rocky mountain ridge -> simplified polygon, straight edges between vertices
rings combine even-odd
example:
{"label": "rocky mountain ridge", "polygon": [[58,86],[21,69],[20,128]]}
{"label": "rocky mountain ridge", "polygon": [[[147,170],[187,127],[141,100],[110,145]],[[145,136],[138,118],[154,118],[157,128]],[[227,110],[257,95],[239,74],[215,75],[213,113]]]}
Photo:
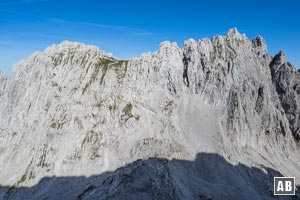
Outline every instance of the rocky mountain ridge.
{"label": "rocky mountain ridge", "polygon": [[[299,74],[287,60],[284,53],[280,52],[273,57],[267,53],[267,46],[261,35],[251,40],[233,28],[225,35],[197,41],[192,39],[185,41],[183,49],[179,48],[175,43],[163,42],[156,52],[143,54],[139,59],[119,60],[93,46],[66,41],[48,48],[43,52],[38,52],[16,65],[9,80],[0,74],[0,185],[7,186],[0,190],[0,198],[10,199],[26,197],[32,199],[48,198],[59,199],[73,189],[72,183],[66,181],[55,185],[51,179],[42,184],[38,182],[45,177],[91,176],[115,170],[107,179],[126,176],[125,170],[136,179],[140,176],[146,179],[131,183],[132,190],[127,191],[125,186],[115,187],[104,195],[100,192],[108,186],[93,179],[84,184],[76,181],[77,196],[83,198],[118,199],[120,193],[127,199],[132,194],[143,197],[143,193],[150,194],[143,199],[157,196],[157,188],[167,188],[172,185],[174,193],[172,197],[165,196],[164,199],[242,199],[242,193],[231,192],[229,196],[224,196],[224,191],[214,192],[218,183],[216,175],[204,176],[205,172],[214,172],[209,165],[218,166],[215,173],[225,175],[222,183],[231,185],[248,194],[251,199],[272,199],[272,169],[285,176],[295,176],[298,185],[300,180],[299,137]],[[263,171],[259,174],[252,171],[231,167],[224,170],[219,162],[225,164],[221,158],[212,159],[196,158],[202,152],[218,155],[233,166],[240,164]],[[160,159],[196,161],[192,165],[194,170],[187,172],[185,164],[179,165],[163,161],[156,161],[155,158]],[[159,184],[152,190],[142,192],[138,189],[140,181],[150,184]],[[29,194],[18,188],[35,186],[39,189]],[[256,181],[265,181],[264,189],[254,187]],[[135,166],[132,162],[146,167],[134,173]],[[86,193],[80,196],[87,188],[88,184],[94,186]],[[126,185],[134,181],[129,178],[124,178]],[[167,182],[163,174],[171,174]],[[115,169],[127,165],[123,171]],[[243,184],[239,181],[234,184],[233,180],[243,180]],[[149,176],[144,176],[146,171],[150,172]],[[154,161],[146,161],[154,156]],[[150,182],[154,176],[156,181]]]}

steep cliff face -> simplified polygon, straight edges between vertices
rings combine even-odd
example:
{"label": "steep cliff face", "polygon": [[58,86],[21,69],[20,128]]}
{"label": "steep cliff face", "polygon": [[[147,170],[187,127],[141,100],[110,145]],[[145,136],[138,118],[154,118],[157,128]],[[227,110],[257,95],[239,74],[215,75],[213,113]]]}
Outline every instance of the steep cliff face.
{"label": "steep cliff face", "polygon": [[296,141],[299,142],[300,140],[300,124],[299,117],[300,106],[299,102],[300,86],[300,76],[299,72],[295,71],[294,66],[288,62],[285,56],[284,52],[280,51],[273,59],[271,63],[270,62],[270,67],[272,75],[272,80],[280,99],[282,107],[285,112],[290,124],[290,129]]}
{"label": "steep cliff face", "polygon": [[[281,148],[281,152],[286,152],[286,148],[294,147],[294,143],[288,121],[286,117],[288,113],[280,105],[279,94],[275,91],[272,80],[273,78],[269,65],[273,58],[267,54],[267,48],[263,39],[259,36],[251,41],[247,39],[245,35],[238,33],[236,29],[231,29],[226,36],[217,36],[210,40],[206,39],[202,40],[198,43],[192,40],[186,42],[184,48],[184,60],[186,73],[184,73],[184,78],[189,91],[203,97],[210,104],[223,106],[220,119],[225,134],[224,138],[229,138],[236,143],[235,146],[244,147],[250,146],[254,148],[265,148],[269,145],[273,148]],[[298,74],[294,69],[293,73]]]}
{"label": "steep cliff face", "polygon": [[[7,199],[22,199],[22,195],[32,199],[70,197],[70,191],[81,198],[118,198],[118,194],[136,197],[143,194],[146,199],[163,193],[164,199],[193,199],[200,198],[223,199],[244,198],[243,191],[249,194],[249,199],[272,199],[272,172],[268,169],[273,169],[284,175],[296,176],[296,181],[300,181],[299,136],[299,73],[287,62],[283,52],[273,57],[268,54],[264,39],[259,36],[252,40],[241,34],[235,29],[231,29],[226,35],[198,41],[190,39],[185,42],[183,49],[179,48],[175,43],[163,42],[157,52],[144,54],[139,58],[127,60],[119,60],[93,46],[70,42],[66,42],[49,47],[43,52],[37,52],[28,59],[17,64],[9,80],[0,74],[0,184],[9,188],[0,189],[0,197]],[[45,177],[91,176],[114,170],[125,165],[127,166],[101,178],[73,183],[66,181],[59,182],[57,187],[55,180],[50,179],[38,185],[41,179]],[[211,159],[196,156],[203,152],[221,156]],[[37,188],[30,192],[16,189],[24,186]],[[265,182],[263,189],[254,185],[258,181]],[[113,181],[109,180],[119,180],[111,190],[107,189]],[[259,174],[250,170],[252,166],[264,172]],[[154,156],[158,159],[133,162],[139,159],[146,159]],[[235,189],[221,187],[217,184],[228,184]],[[138,189],[141,182],[145,184],[142,192]],[[233,167],[239,163],[250,168]],[[127,190],[125,185],[130,183],[133,189]],[[224,176],[223,182],[216,176]],[[94,185],[86,190],[86,184]],[[232,195],[225,195],[224,191],[229,191]],[[226,166],[213,168],[209,165]],[[202,174],[210,172],[211,176]],[[175,159],[170,161],[163,159]]]}
{"label": "steep cliff face", "polygon": [[2,96],[5,88],[6,83],[6,79],[5,75],[1,72],[0,73],[0,96]]}

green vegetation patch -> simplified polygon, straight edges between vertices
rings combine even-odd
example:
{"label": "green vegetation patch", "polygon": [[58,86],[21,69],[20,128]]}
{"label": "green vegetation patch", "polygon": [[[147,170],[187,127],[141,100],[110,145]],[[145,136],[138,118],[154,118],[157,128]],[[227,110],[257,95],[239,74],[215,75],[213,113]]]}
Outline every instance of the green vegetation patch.
{"label": "green vegetation patch", "polygon": [[123,109],[122,112],[124,113],[121,115],[121,119],[125,120],[126,123],[129,119],[134,117],[136,120],[139,120],[140,116],[138,115],[134,115],[132,114],[132,110],[133,106],[132,103],[128,103]]}
{"label": "green vegetation patch", "polygon": [[236,54],[237,53],[235,49],[231,46],[231,42],[229,37],[226,37],[225,42],[226,40],[226,44],[228,48],[232,53]]}
{"label": "green vegetation patch", "polygon": [[39,159],[38,165],[36,166],[44,168],[49,166],[48,162],[47,164],[46,161],[47,151],[48,145],[46,144],[45,143],[42,149],[42,153]]}
{"label": "green vegetation patch", "polygon": [[157,65],[156,65],[152,68],[154,68],[154,72],[158,73],[160,71],[160,67]]}
{"label": "green vegetation patch", "polygon": [[100,80],[100,85],[102,85],[104,81],[104,78],[110,66],[115,60],[113,60],[105,58],[101,58],[95,65],[94,68],[94,72],[93,70],[91,77],[90,75],[90,79],[86,84],[83,89],[82,94],[83,95],[91,85],[91,84],[95,82],[100,71],[101,69],[102,73]]}
{"label": "green vegetation patch", "polygon": [[238,94],[237,91],[233,90],[231,94],[232,96],[232,101],[234,108],[237,108],[239,104]]}
{"label": "green vegetation patch", "polygon": [[89,131],[84,139],[81,144],[82,148],[86,148],[84,147],[90,148],[90,153],[89,157],[91,160],[95,160],[100,157],[99,152],[99,151],[101,144],[100,144],[102,137],[102,133],[100,132],[96,132],[92,130],[90,131]]}
{"label": "green vegetation patch", "polygon": [[73,155],[68,158],[71,160],[77,161],[81,160],[82,156],[81,157],[81,152],[77,149],[76,149]]}
{"label": "green vegetation patch", "polygon": [[83,125],[81,120],[77,117],[74,118],[74,123],[76,123],[79,129],[83,129]]}
{"label": "green vegetation patch", "polygon": [[113,113],[116,111],[117,107],[117,105],[115,104],[109,106],[109,110],[112,114]]}
{"label": "green vegetation patch", "polygon": [[50,125],[51,128],[56,129],[62,129],[63,127],[67,122],[66,114],[65,114],[58,120],[56,120],[52,119],[52,121]]}
{"label": "green vegetation patch", "polygon": [[96,102],[95,106],[99,108],[101,108],[102,104],[103,106],[105,101],[104,99],[99,99],[101,100],[96,100]]}
{"label": "green vegetation patch", "polygon": [[54,56],[51,57],[52,61],[52,63],[55,67],[61,64],[62,63],[64,54],[62,53],[55,53]]}
{"label": "green vegetation patch", "polygon": [[88,62],[91,56],[91,55],[88,51],[85,55],[84,53],[84,56],[80,58],[81,62],[80,63],[81,66],[86,66],[87,62]]}
{"label": "green vegetation patch", "polygon": [[117,61],[112,64],[112,68],[115,72],[117,76],[118,83],[121,83],[125,76],[126,76],[128,65],[128,60],[119,60]]}
{"label": "green vegetation patch", "polygon": [[219,62],[217,65],[217,67],[221,69],[224,76],[228,75],[227,74],[227,70],[226,70],[224,65]]}
{"label": "green vegetation patch", "polygon": [[19,185],[27,180],[33,179],[35,178],[34,174],[32,170],[30,170],[33,160],[33,158],[30,163],[27,167],[25,172],[21,177],[19,180],[15,185],[17,187],[19,187]]}
{"label": "green vegetation patch", "polygon": [[172,111],[174,105],[174,101],[172,100],[167,100],[164,106],[164,111]]}
{"label": "green vegetation patch", "polygon": [[236,119],[237,119],[240,124],[239,117],[239,102],[238,93],[236,89],[234,90],[232,90],[230,94],[230,103],[229,101],[230,105],[229,110],[228,116],[229,115],[230,122],[231,126]]}

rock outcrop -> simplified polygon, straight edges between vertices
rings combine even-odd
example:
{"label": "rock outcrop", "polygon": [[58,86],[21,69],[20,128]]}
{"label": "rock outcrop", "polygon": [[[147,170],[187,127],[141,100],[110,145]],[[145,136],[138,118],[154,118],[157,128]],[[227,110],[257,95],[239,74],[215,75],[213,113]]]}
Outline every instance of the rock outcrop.
{"label": "rock outcrop", "polygon": [[290,127],[289,127],[292,132],[294,139],[298,142],[300,142],[300,119],[299,121],[300,105],[299,99],[300,93],[300,76],[299,72],[295,71],[295,69],[293,65],[287,61],[286,57],[284,52],[280,51],[273,59],[271,63],[270,62],[270,67],[272,75],[272,80],[278,94],[283,109],[284,109],[286,116],[289,121]]}
{"label": "rock outcrop", "polygon": [[[93,46],[66,41],[48,48],[43,52],[38,52],[16,65],[9,80],[0,74],[0,186],[0,199],[44,198],[65,199],[74,195],[81,199],[102,199],[135,198],[147,199],[160,197],[166,199],[246,199],[245,193],[249,195],[249,199],[272,199],[273,175],[295,176],[297,185],[300,179],[300,148],[299,90],[300,75],[287,60],[283,52],[273,57],[267,53],[267,47],[263,38],[259,36],[251,40],[234,28],[225,35],[197,41],[192,39],[185,41],[183,49],[179,48],[175,43],[163,42],[157,52],[144,54],[139,58],[124,60],[117,59]],[[39,184],[46,177],[73,177],[98,175],[112,170],[109,175],[82,181],[63,180],[56,186],[56,178],[48,178]],[[203,153],[215,155],[210,159],[196,156]],[[32,188],[29,193],[24,187]],[[261,186],[254,185],[259,181]]]}

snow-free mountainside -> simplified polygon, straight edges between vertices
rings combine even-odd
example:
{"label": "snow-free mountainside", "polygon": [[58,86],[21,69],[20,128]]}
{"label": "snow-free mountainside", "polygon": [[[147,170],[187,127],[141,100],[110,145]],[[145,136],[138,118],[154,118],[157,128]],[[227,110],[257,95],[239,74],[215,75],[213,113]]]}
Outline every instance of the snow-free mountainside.
{"label": "snow-free mountainside", "polygon": [[225,35],[197,41],[192,39],[185,41],[183,48],[179,48],[175,43],[163,42],[157,52],[144,54],[140,57],[122,61],[92,46],[66,41],[48,48],[43,52],[37,52],[27,59],[16,64],[9,79],[0,73],[0,199],[160,199],[190,199],[207,200],[300,199],[299,187],[295,196],[273,196],[273,176],[292,176],[296,178],[296,185],[300,185],[300,73],[287,61],[285,53],[281,51],[273,57],[267,53],[267,47],[263,38],[259,36],[251,40],[233,28]]}

